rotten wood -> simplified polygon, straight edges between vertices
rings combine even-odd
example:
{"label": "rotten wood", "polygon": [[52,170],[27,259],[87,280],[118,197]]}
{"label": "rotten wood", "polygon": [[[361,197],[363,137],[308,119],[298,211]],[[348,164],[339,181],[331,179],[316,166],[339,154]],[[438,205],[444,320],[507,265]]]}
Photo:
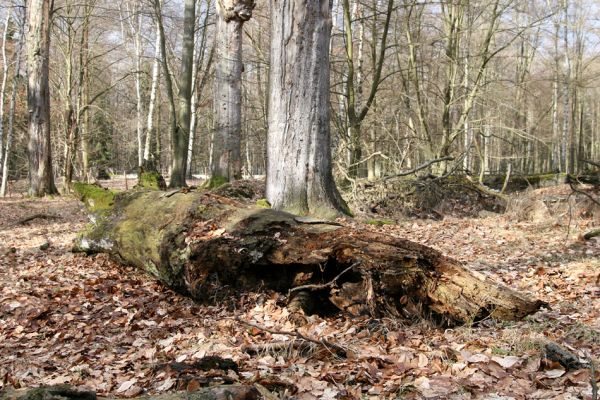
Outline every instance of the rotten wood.
{"label": "rotten wood", "polygon": [[420,318],[434,317],[450,323],[473,322],[489,317],[508,320],[516,320],[533,313],[545,304],[513,290],[486,275],[477,272],[429,247],[407,240],[365,229],[321,223],[300,223],[295,215],[257,206],[204,191],[179,192],[167,197],[157,191],[133,191],[119,194],[113,199],[112,212],[95,217],[92,224],[80,237],[74,249],[90,253],[107,252],[124,262],[142,268],[173,289],[200,301],[213,301],[230,297],[240,290],[270,289],[282,292],[299,292],[303,285],[318,299],[354,315],[361,315]]}

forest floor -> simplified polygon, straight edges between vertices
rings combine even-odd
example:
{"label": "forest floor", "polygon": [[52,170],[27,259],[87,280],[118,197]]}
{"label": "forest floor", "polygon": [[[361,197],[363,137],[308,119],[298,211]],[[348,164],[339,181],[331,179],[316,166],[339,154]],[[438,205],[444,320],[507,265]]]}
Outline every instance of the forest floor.
{"label": "forest floor", "polygon": [[[246,293],[226,307],[200,305],[177,295],[137,270],[115,263],[103,255],[89,256],[71,253],[71,242],[88,221],[81,203],[70,197],[35,200],[19,196],[0,200],[0,387],[66,383],[96,390],[100,395],[126,397],[190,388],[211,380],[260,383],[269,388],[285,388],[298,399],[383,399],[387,398],[492,399],[592,399],[591,370],[568,371],[544,358],[543,347],[547,341],[556,342],[583,359],[594,359],[600,370],[600,240],[581,241],[580,234],[600,222],[588,214],[551,210],[525,218],[516,210],[474,218],[447,217],[440,221],[409,219],[378,227],[352,222],[358,226],[404,237],[436,248],[513,287],[549,303],[552,307],[518,322],[483,321],[475,325],[445,328],[426,321],[402,322],[335,315],[325,318],[314,316],[298,331],[351,349],[344,360],[321,348],[308,351],[290,345],[285,351],[266,350],[253,355],[243,352],[243,346],[295,340],[292,336],[269,333],[238,322],[237,318],[279,331],[294,331],[279,293]],[[191,363],[209,354],[233,359],[240,366],[239,371],[205,373],[200,381],[183,377],[181,371],[163,366],[173,361]],[[569,186],[535,190],[528,194],[530,200],[547,196],[569,196]],[[20,223],[23,219],[38,214],[43,217]]]}

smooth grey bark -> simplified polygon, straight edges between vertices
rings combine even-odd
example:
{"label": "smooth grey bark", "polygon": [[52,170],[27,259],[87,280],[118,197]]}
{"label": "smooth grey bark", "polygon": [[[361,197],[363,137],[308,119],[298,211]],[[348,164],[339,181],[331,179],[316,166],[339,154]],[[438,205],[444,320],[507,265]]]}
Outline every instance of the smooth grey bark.
{"label": "smooth grey bark", "polygon": [[[182,58],[182,66],[180,71],[178,99],[179,105],[179,112],[175,128],[172,132],[172,154],[171,175],[169,187],[174,188],[186,186],[186,178],[187,154],[191,117],[192,74],[193,64],[193,60],[195,20],[195,0],[185,0],[184,7],[184,24]],[[166,52],[162,52],[165,56],[162,58],[166,59]]]}
{"label": "smooth grey bark", "polygon": [[51,0],[30,0],[28,10],[27,58],[28,80],[28,96],[27,100],[29,113],[28,124],[29,139],[28,146],[29,172],[29,193],[33,196],[41,196],[57,193],[52,168],[50,125],[49,63]]}
{"label": "smooth grey bark", "polygon": [[243,69],[242,58],[242,29],[244,22],[250,19],[255,5],[254,0],[218,0],[216,4],[217,15],[216,36],[216,63],[214,109],[215,115],[214,132],[211,153],[211,177],[210,186],[241,178],[241,107],[242,101],[241,78]]}
{"label": "smooth grey bark", "polygon": [[330,73],[329,52],[331,28],[331,5],[329,0],[271,0],[271,24],[270,83],[267,149],[268,160],[267,165],[266,195],[273,208],[280,209],[303,215],[311,214],[327,218],[349,212],[347,206],[336,188],[332,174],[330,139]]}
{"label": "smooth grey bark", "polygon": [[160,29],[158,23],[156,23],[155,53],[152,70],[152,78],[146,125],[145,140],[143,158],[142,164],[149,164],[154,162],[155,155],[152,146],[152,141],[154,126],[154,112],[158,88],[159,78],[159,71],[161,54],[160,37]]}

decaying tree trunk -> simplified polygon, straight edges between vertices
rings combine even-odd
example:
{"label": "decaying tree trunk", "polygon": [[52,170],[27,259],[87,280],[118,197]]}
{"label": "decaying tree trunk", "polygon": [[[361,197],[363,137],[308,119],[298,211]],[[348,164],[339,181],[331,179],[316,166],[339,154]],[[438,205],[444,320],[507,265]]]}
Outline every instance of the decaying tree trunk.
{"label": "decaying tree trunk", "polygon": [[104,206],[94,199],[93,191],[87,191],[83,200],[101,212],[77,241],[76,250],[88,252],[107,252],[116,256],[123,262],[142,268],[173,289],[201,301],[229,295],[228,291],[265,288],[294,293],[310,291],[316,304],[331,302],[338,308],[355,315],[364,314],[375,316],[439,316],[453,322],[475,321],[489,316],[509,320],[519,319],[538,310],[544,303],[524,296],[482,274],[470,270],[460,263],[431,248],[410,241],[379,233],[263,208],[209,192],[175,192],[137,191],[120,193],[112,198],[108,192],[97,188]]}

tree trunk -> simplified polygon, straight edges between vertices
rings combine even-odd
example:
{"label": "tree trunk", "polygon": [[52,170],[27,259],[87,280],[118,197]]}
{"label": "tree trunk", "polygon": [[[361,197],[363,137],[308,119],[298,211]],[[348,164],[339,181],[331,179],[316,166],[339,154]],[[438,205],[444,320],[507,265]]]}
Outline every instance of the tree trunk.
{"label": "tree trunk", "polygon": [[[0,186],[0,197],[5,197],[7,188],[9,169],[9,161],[13,138],[16,97],[17,96],[19,75],[15,72],[12,79],[11,97],[10,99],[8,115],[8,123],[6,137],[6,142],[4,148],[0,150],[4,152],[2,172],[2,182]],[[20,25],[20,38],[15,55],[16,64],[15,71],[19,71],[21,66],[21,57],[24,44],[23,36],[24,26]]]}
{"label": "tree trunk", "polygon": [[155,159],[156,157],[153,144],[154,118],[154,109],[155,109],[157,93],[159,84],[159,67],[161,55],[160,42],[160,30],[157,22],[156,27],[155,50],[152,71],[152,78],[146,126],[145,141],[143,157],[143,165],[147,167],[151,164],[155,165]]}
{"label": "tree trunk", "polygon": [[536,311],[544,303],[531,300],[484,275],[470,270],[457,261],[444,256],[436,250],[410,241],[375,232],[262,208],[211,192],[168,193],[152,191],[126,192],[113,197],[111,193],[100,188],[82,185],[83,199],[97,211],[95,222],[80,238],[77,249],[88,252],[107,252],[118,257],[121,261],[143,269],[176,291],[202,301],[230,296],[241,290],[255,290],[263,288],[292,293],[306,291],[325,308],[328,302],[353,315],[408,317],[437,316],[448,322],[472,322],[488,317],[511,320],[521,318]]}
{"label": "tree trunk", "polygon": [[329,42],[331,30],[331,9],[329,0],[271,0],[271,47],[269,117],[267,147],[268,160],[266,190],[267,198],[276,209],[283,209],[299,214],[313,214],[330,217],[349,212],[335,185],[332,174],[330,139],[330,111]]}
{"label": "tree trunk", "polygon": [[[182,59],[182,65],[179,78],[179,91],[178,95],[179,107],[179,113],[174,131],[172,131],[172,162],[171,175],[169,187],[174,188],[186,186],[186,181],[187,151],[188,147],[191,113],[192,77],[193,54],[195,31],[195,0],[185,0],[184,7],[184,25]],[[166,52],[163,57],[166,59]]]}
{"label": "tree trunk", "polygon": [[[8,65],[9,65],[6,53],[6,44],[9,25],[10,18],[12,10],[8,9],[6,17],[2,37],[2,45],[1,49],[3,66],[2,71],[3,72],[2,79],[0,85],[0,175],[2,174],[3,168],[3,157],[5,140],[4,129],[4,104],[6,84],[8,76]],[[18,70],[14,73],[18,74]]]}
{"label": "tree trunk", "polygon": [[214,99],[215,127],[212,145],[211,170],[210,186],[217,186],[225,182],[241,178],[241,106],[242,102],[241,79],[243,69],[242,58],[242,27],[245,21],[250,20],[255,4],[254,0],[229,0],[216,2],[217,15],[215,95]]}
{"label": "tree trunk", "polygon": [[29,26],[27,38],[28,82],[28,102],[29,118],[28,125],[29,139],[28,148],[29,170],[29,193],[33,196],[43,196],[49,194],[56,194],[57,190],[54,181],[52,167],[50,125],[49,65],[50,29],[50,0],[31,0],[28,9],[28,20]]}

